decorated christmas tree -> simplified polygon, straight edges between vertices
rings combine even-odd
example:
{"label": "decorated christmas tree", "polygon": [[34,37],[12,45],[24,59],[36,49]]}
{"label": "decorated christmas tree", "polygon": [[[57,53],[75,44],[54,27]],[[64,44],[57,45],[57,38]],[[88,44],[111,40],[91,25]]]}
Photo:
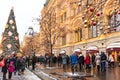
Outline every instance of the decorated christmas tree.
{"label": "decorated christmas tree", "polygon": [[20,52],[20,47],[18,34],[17,29],[15,18],[14,13],[13,7],[10,11],[10,12],[7,23],[5,27],[5,29],[2,35],[2,41],[1,39],[2,49],[3,53],[8,54],[8,55],[13,53],[17,53]]}

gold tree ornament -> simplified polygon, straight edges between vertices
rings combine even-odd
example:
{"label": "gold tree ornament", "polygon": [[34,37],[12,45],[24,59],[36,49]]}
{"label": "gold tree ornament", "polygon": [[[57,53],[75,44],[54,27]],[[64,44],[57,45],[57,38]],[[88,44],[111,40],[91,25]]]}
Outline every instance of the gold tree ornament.
{"label": "gold tree ornament", "polygon": [[18,37],[16,35],[15,39],[18,40]]}
{"label": "gold tree ornament", "polygon": [[4,37],[3,37],[1,41],[2,42],[3,42],[8,38]]}
{"label": "gold tree ornament", "polygon": [[13,31],[15,28],[15,26],[12,26]]}
{"label": "gold tree ornament", "polygon": [[22,53],[17,53],[17,57],[20,57],[18,58],[22,57]]}
{"label": "gold tree ornament", "polygon": [[5,28],[8,28],[8,25],[6,25]]}
{"label": "gold tree ornament", "polygon": [[9,23],[12,24],[15,22],[13,20],[9,20]]}
{"label": "gold tree ornament", "polygon": [[10,44],[8,44],[7,47],[9,49],[13,46]]}
{"label": "gold tree ornament", "polygon": [[9,36],[12,36],[13,33],[10,31],[8,33]]}

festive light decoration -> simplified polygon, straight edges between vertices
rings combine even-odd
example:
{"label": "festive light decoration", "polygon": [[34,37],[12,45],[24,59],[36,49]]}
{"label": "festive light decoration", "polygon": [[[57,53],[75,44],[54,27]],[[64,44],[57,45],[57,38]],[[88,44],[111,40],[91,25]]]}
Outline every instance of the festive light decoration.
{"label": "festive light decoration", "polygon": [[78,5],[79,6],[83,5],[79,2]]}
{"label": "festive light decoration", "polygon": [[9,36],[12,36],[13,33],[10,31],[8,33]]}
{"label": "festive light decoration", "polygon": [[85,20],[84,23],[85,25],[87,22],[87,20]]}
{"label": "festive light decoration", "polygon": [[101,14],[101,12],[97,12],[97,14],[95,15],[100,16]]}
{"label": "festive light decoration", "polygon": [[107,26],[108,29],[110,29],[110,26]]}
{"label": "festive light decoration", "polygon": [[92,21],[92,25],[95,26],[97,24],[95,20],[93,23]]}
{"label": "festive light decoration", "polygon": [[16,35],[15,39],[18,40],[18,37]]}
{"label": "festive light decoration", "polygon": [[82,16],[82,20],[83,19],[86,17]]}
{"label": "festive light decoration", "polygon": [[9,20],[9,23],[12,24],[15,22],[13,20]]}
{"label": "festive light decoration", "polygon": [[89,8],[90,12],[94,12],[94,8],[92,7]]}
{"label": "festive light decoration", "polygon": [[3,37],[1,41],[2,42],[3,42],[8,38],[4,37]]}
{"label": "festive light decoration", "polygon": [[8,25],[6,25],[5,28],[8,28]]}
{"label": "festive light decoration", "polygon": [[120,9],[118,12],[119,16],[120,14]]}
{"label": "festive light decoration", "polygon": [[85,23],[84,27],[87,28],[87,25]]}
{"label": "festive light decoration", "polygon": [[10,44],[8,44],[7,47],[9,49],[13,46]]}
{"label": "festive light decoration", "polygon": [[12,26],[13,31],[15,28],[15,26]]}

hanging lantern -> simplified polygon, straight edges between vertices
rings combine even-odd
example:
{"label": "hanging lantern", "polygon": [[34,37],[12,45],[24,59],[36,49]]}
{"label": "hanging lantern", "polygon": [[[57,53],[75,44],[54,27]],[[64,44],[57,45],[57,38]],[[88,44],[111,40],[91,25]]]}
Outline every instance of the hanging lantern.
{"label": "hanging lantern", "polygon": [[12,36],[13,33],[10,31],[8,33],[9,36]]}
{"label": "hanging lantern", "polygon": [[9,49],[13,46],[10,44],[8,44],[7,47]]}
{"label": "hanging lantern", "polygon": [[92,7],[89,8],[90,12],[94,12],[94,8]]}
{"label": "hanging lantern", "polygon": [[15,22],[13,20],[9,20],[9,23],[12,24]]}
{"label": "hanging lantern", "polygon": [[95,25],[97,24],[95,20],[93,23],[92,21],[92,25],[95,26],[97,26]]}

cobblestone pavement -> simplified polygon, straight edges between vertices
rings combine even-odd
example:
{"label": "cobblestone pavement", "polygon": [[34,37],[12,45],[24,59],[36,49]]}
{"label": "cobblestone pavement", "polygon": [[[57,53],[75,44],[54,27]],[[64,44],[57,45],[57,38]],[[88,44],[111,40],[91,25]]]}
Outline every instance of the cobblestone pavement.
{"label": "cobblestone pavement", "polygon": [[[16,75],[18,74],[14,75],[13,73],[12,80],[42,80],[39,78],[33,73],[27,69],[26,69],[23,75]],[[0,73],[0,80],[2,80],[2,73],[1,71]],[[1,69],[0,67],[0,72],[1,70]],[[7,74],[7,76],[8,76],[8,75]]]}
{"label": "cobblestone pavement", "polygon": [[[120,71],[120,67],[108,68],[106,72],[97,72],[96,69],[92,69],[92,70],[88,72],[84,71],[82,72],[78,75],[79,74],[73,74],[75,75],[72,74],[70,68],[67,68],[67,71],[65,72],[64,73],[62,68],[54,67],[48,67],[44,68],[43,65],[41,65],[37,64],[36,70],[32,72],[34,73],[40,77],[44,80],[120,80],[120,75],[119,77]],[[91,75],[92,76],[87,76],[87,74]],[[68,75],[70,76],[66,76],[66,74]],[[85,78],[83,77],[81,76],[85,76]],[[79,76],[76,76],[77,75]]]}

